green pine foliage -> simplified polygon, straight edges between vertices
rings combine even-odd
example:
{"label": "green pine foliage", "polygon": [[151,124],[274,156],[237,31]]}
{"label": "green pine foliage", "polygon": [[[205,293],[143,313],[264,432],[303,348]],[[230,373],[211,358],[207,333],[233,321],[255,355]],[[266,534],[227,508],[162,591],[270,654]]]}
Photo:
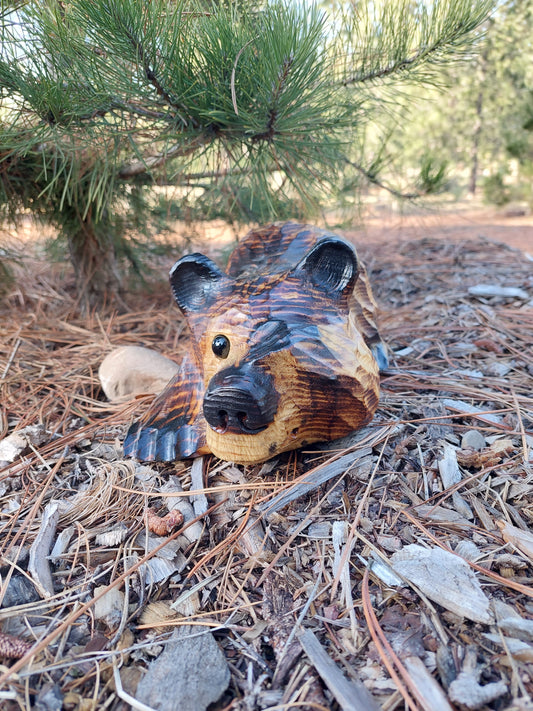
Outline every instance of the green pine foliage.
{"label": "green pine foliage", "polygon": [[356,3],[331,16],[316,6],[289,2],[268,2],[262,5],[196,2],[189,0],[49,0],[4,6],[0,14],[2,47],[0,55],[0,204],[7,215],[16,216],[23,207],[57,226],[70,251],[82,291],[87,297],[119,289],[121,260],[136,261],[134,236],[150,232],[150,191],[160,183],[198,188],[204,197],[198,203],[233,219],[260,220],[292,214],[305,215],[352,174],[378,182],[379,158],[368,154],[365,136],[370,127],[378,131],[382,145],[391,134],[390,120],[401,120],[406,85],[439,84],[443,66],[472,55],[492,3],[487,0],[435,0],[431,4],[409,0]]}

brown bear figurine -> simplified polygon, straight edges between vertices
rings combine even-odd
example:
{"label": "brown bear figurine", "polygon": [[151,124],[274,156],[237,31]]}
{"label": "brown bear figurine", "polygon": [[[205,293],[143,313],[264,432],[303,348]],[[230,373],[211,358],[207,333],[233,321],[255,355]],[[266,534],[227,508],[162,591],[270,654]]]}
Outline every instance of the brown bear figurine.
{"label": "brown bear figurine", "polygon": [[190,353],[183,360],[179,373],[172,379],[141,420],[130,427],[124,443],[124,454],[145,461],[168,461],[211,453],[222,459],[247,464],[260,463],[280,453],[315,442],[336,439],[369,423],[377,408],[379,395],[379,368],[386,367],[386,352],[375,323],[376,305],[363,267],[352,245],[330,231],[294,223],[278,223],[251,231],[231,254],[225,273],[203,254],[183,256],[169,273],[173,294],[188,323],[192,337]]}

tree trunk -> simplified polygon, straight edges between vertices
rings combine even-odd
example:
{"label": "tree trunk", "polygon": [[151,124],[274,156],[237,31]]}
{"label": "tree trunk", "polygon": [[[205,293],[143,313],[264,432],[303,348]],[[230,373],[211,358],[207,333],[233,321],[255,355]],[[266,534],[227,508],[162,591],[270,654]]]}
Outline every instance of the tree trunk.
{"label": "tree trunk", "polygon": [[483,92],[479,91],[476,103],[476,120],[473,135],[471,155],[471,167],[469,185],[469,193],[473,196],[476,194],[479,159],[479,147],[482,128],[483,96]]}
{"label": "tree trunk", "polygon": [[74,270],[77,282],[77,289],[82,307],[86,309],[114,300],[118,297],[121,282],[118,269],[117,260],[110,227],[104,220],[96,225],[89,215],[86,219],[77,220],[77,225],[71,221],[67,234],[70,257]]}
{"label": "tree trunk", "polygon": [[471,167],[469,185],[469,192],[473,197],[476,193],[478,180],[479,162],[479,150],[483,128],[484,83],[487,77],[487,73],[489,50],[488,43],[484,48],[479,61],[478,72],[479,77],[478,82],[479,89],[476,101],[475,110],[475,120],[472,138],[471,161]]}

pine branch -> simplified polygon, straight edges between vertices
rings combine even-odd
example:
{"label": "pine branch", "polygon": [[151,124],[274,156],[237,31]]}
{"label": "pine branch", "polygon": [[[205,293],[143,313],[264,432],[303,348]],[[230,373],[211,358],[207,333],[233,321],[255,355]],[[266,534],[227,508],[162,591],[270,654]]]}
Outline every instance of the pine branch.
{"label": "pine branch", "polygon": [[155,89],[158,95],[162,97],[168,105],[176,111],[178,116],[184,127],[190,126],[197,129],[199,125],[195,119],[189,116],[189,120],[186,119],[179,113],[184,111],[184,107],[174,100],[170,93],[165,88],[161,80],[150,63],[148,57],[141,40],[137,38],[131,30],[124,26],[124,31],[131,43],[142,65],[145,76],[147,80]]}
{"label": "pine branch", "polygon": [[142,160],[123,165],[118,172],[118,178],[125,180],[145,174],[149,173],[153,170],[162,166],[172,158],[189,156],[203,146],[211,142],[214,136],[203,133],[195,137],[188,142],[178,143],[166,151],[163,151],[153,156],[149,156]]}
{"label": "pine branch", "polygon": [[150,119],[164,120],[168,120],[168,115],[163,112],[144,108],[133,102],[124,103],[117,100],[113,105],[113,108],[124,109],[130,113]]}
{"label": "pine branch", "polygon": [[347,69],[345,77],[340,81],[340,86],[347,87],[399,76],[412,82],[423,81],[429,83],[437,83],[442,79],[437,75],[436,68],[461,59],[484,34],[482,28],[494,5],[493,0],[478,0],[476,4],[462,0],[436,0],[432,3],[412,3],[408,0],[385,0],[380,10],[371,3],[363,3],[362,15],[355,24],[353,16],[349,17],[347,31],[356,38],[352,48],[351,61],[359,64],[358,68]]}
{"label": "pine branch", "polygon": [[232,177],[242,176],[246,175],[246,171],[242,170],[231,170],[227,169],[225,170],[208,170],[199,172],[183,173],[180,174],[180,179],[185,182],[189,183],[195,181],[208,179],[217,180]]}
{"label": "pine branch", "polygon": [[278,78],[277,83],[273,91],[269,109],[266,130],[252,137],[252,142],[258,142],[262,140],[271,141],[275,134],[275,126],[278,115],[278,104],[289,75],[292,66],[294,61],[294,57],[288,57],[284,59]]}
{"label": "pine branch", "polygon": [[356,170],[361,174],[372,184],[385,190],[396,197],[407,200],[413,200],[422,197],[423,193],[417,192],[404,193],[380,181],[374,174],[358,164],[345,157],[344,162]]}
{"label": "pine branch", "polygon": [[360,76],[356,75],[341,82],[341,85],[345,87],[357,83],[363,83],[383,78],[407,69],[427,59],[430,55],[434,54],[440,50],[445,46],[445,42],[439,40],[429,47],[422,48],[410,58],[403,58],[393,63],[386,67],[376,69]]}

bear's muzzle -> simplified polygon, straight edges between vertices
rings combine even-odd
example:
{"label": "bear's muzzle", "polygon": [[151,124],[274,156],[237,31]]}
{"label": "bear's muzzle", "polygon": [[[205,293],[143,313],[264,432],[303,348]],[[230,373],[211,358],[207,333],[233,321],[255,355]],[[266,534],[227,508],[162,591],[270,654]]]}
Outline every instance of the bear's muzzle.
{"label": "bear's muzzle", "polygon": [[252,435],[261,432],[273,422],[277,410],[278,398],[271,375],[259,367],[247,364],[237,367],[233,366],[217,373],[210,381],[203,400],[203,413],[207,422],[212,429],[221,434],[227,433]]}

